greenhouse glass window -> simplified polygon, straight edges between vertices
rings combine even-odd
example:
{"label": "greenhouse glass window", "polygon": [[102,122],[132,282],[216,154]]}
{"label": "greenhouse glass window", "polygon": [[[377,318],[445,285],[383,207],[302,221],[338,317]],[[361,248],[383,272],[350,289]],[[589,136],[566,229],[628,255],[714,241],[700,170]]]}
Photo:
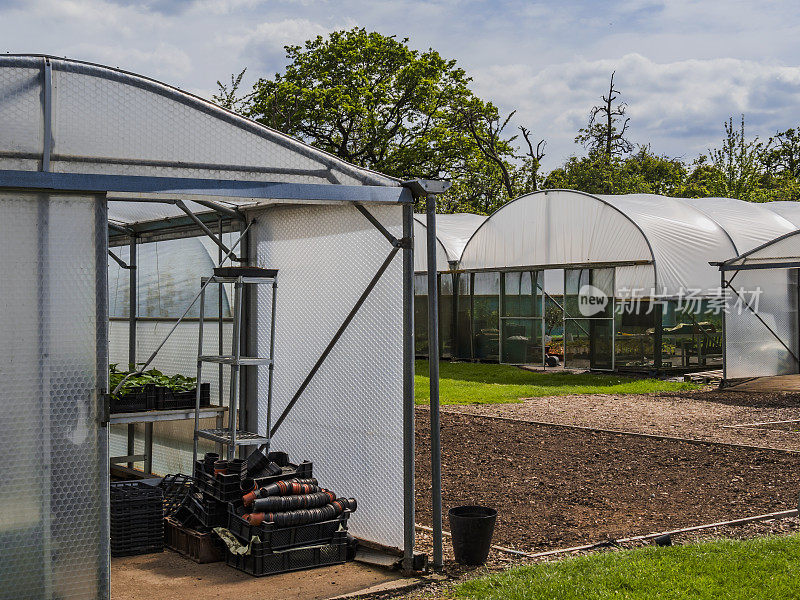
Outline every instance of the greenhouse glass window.
{"label": "greenhouse glass window", "polygon": [[499,360],[499,314],[500,274],[496,272],[474,273],[473,293],[472,297],[473,307],[472,315],[473,331],[473,344],[474,358],[481,360]]}

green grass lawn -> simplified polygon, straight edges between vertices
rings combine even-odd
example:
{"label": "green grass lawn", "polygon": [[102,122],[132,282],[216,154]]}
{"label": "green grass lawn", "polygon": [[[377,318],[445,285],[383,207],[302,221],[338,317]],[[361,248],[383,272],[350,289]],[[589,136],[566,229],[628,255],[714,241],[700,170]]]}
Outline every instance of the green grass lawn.
{"label": "green grass lawn", "polygon": [[[519,402],[521,398],[575,394],[594,394],[605,393],[630,394],[699,389],[696,384],[685,382],[670,382],[653,379],[623,377],[613,374],[576,374],[564,372],[550,373],[535,373],[508,365],[440,362],[440,403],[447,404],[509,403]],[[415,383],[416,402],[421,405],[429,402],[428,361],[417,361]]]}
{"label": "green grass lawn", "polygon": [[800,596],[800,536],[785,537],[767,537],[744,541],[726,540],[663,548],[651,547],[630,551],[601,553],[550,563],[513,569],[499,574],[476,579],[458,585],[452,592],[455,598],[481,600],[603,600],[611,598],[622,600],[760,600],[796,599]]}

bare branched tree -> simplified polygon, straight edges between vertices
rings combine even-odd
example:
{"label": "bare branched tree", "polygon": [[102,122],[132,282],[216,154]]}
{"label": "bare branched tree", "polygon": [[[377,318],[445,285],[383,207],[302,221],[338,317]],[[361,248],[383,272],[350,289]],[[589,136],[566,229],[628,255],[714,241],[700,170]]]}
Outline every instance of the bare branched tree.
{"label": "bare branched tree", "polygon": [[541,162],[545,155],[546,140],[540,139],[534,148],[531,138],[531,131],[523,126],[518,126],[528,147],[528,151],[526,161],[530,172],[532,191],[538,190],[538,173],[540,168]]}
{"label": "bare branched tree", "polygon": [[469,109],[462,112],[462,120],[464,125],[481,153],[499,168],[503,186],[509,198],[515,197],[515,189],[509,167],[504,158],[510,155],[509,146],[516,138],[515,136],[503,141],[501,134],[512,118],[516,111],[511,112],[501,123],[499,115],[488,115],[486,110]]}
{"label": "bare branched tree", "polygon": [[592,108],[589,122],[586,128],[579,130],[579,134],[574,141],[580,143],[592,153],[603,153],[607,158],[627,154],[633,150],[634,145],[624,137],[628,129],[630,118],[626,116],[627,105],[624,101],[615,104],[621,92],[615,87],[614,80],[615,72],[612,72],[608,93],[601,96],[603,103]]}

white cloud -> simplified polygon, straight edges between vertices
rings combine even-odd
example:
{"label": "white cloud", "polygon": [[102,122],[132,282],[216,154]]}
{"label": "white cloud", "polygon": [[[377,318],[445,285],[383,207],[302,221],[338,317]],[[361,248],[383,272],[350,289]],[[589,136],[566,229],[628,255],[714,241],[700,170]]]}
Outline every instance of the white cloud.
{"label": "white cloud", "polygon": [[400,38],[409,37],[412,48],[436,48],[445,58],[454,58],[474,79],[476,93],[508,110],[518,109],[518,121],[549,140],[546,167],[581,149],[571,142],[578,128],[586,123],[589,109],[606,88],[608,75],[616,68],[618,84],[630,106],[632,139],[639,142],[651,141],[656,151],[690,157],[720,140],[723,120],[744,111],[751,131],[765,137],[780,128],[799,124],[798,65],[800,61],[800,4],[792,0],[766,0],[758,3],[739,0],[629,0],[599,3],[591,0],[492,0],[401,0],[369,3],[351,0],[0,0],[0,51],[46,53],[96,61],[154,77],[208,98],[217,79],[225,80],[246,66],[248,82],[281,69],[284,63],[283,46],[356,25]]}
{"label": "white cloud", "polygon": [[718,142],[722,134],[722,123],[730,116],[744,114],[751,133],[767,137],[778,129],[795,125],[800,104],[800,68],[729,58],[658,63],[638,54],[628,54],[618,59],[582,60],[550,66],[537,71],[524,64],[491,66],[475,72],[476,90],[482,96],[495,99],[503,107],[518,107],[516,121],[533,128],[536,134],[549,140],[550,165],[569,154],[582,150],[571,142],[578,129],[587,122],[590,109],[607,89],[610,73],[616,69],[615,82],[628,106],[631,140],[642,143],[651,142],[655,151],[690,158]]}
{"label": "white cloud", "polygon": [[125,65],[133,62],[141,66],[137,67],[152,77],[169,82],[191,68],[192,61],[185,51],[170,44],[160,42],[153,48],[148,50],[136,49],[128,49],[118,46],[112,46],[94,45],[85,43],[66,48],[68,56],[80,56],[89,61],[120,68],[127,70]]}

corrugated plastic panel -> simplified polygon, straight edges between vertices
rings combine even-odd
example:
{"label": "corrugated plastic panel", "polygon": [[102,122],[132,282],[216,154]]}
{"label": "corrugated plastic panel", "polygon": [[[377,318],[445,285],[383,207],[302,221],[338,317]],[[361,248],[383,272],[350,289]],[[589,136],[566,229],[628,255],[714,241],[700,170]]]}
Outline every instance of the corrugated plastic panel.
{"label": "corrugated plastic panel", "polygon": [[[798,357],[798,271],[790,269],[739,271],[732,283],[740,297],[729,291],[726,299],[727,309],[725,317],[726,365],[726,378],[733,379],[798,373],[798,364],[786,346]],[[741,304],[751,302],[756,314]],[[752,300],[757,293],[757,304]]]}
{"label": "corrugated plastic panel", "polygon": [[767,202],[759,205],[776,213],[792,223],[795,228],[800,228],[800,202],[794,201],[775,201],[771,202]]}
{"label": "corrugated plastic panel", "polygon": [[54,171],[215,178],[231,178],[231,173],[238,173],[240,179],[307,183],[392,184],[388,178],[354,167],[288,137],[228,112],[210,103],[149,79],[104,67],[52,58],[55,155]]}
{"label": "corrugated plastic panel", "polygon": [[0,194],[0,234],[6,260],[0,265],[2,316],[0,323],[0,342],[4,349],[0,363],[0,386],[3,396],[0,430],[0,598],[92,599],[108,597],[109,552],[107,430],[98,425],[99,388],[106,386],[105,306],[104,289],[105,273],[96,270],[105,257],[105,206],[92,198],[4,193]]}
{"label": "corrugated plastic panel", "polygon": [[[42,69],[38,68],[20,66],[19,68],[0,69],[0,125],[0,150],[26,154],[40,155],[43,143],[43,114],[41,101]],[[38,169],[39,155],[33,159],[19,158],[4,168],[17,169]],[[0,161],[11,160],[3,158],[0,153]]]}
{"label": "corrugated plastic panel", "polygon": [[[415,272],[426,272],[427,268],[427,228],[417,220],[415,218],[414,225],[414,268]],[[437,262],[437,270],[441,272],[449,270],[448,255],[441,241],[437,238],[436,250]]]}
{"label": "corrugated plastic panel", "polygon": [[[402,256],[398,254],[316,375],[276,435],[272,448],[288,451],[293,458],[314,460],[315,474],[323,484],[339,494],[358,498],[359,506],[351,521],[352,534],[392,547],[403,547],[402,296]],[[258,266],[279,268],[278,283],[273,416],[278,417],[392,248],[385,239],[355,208],[345,207],[279,207],[263,213],[252,230]],[[258,305],[259,353],[266,353],[269,339],[270,289],[259,290]],[[402,232],[400,207],[374,207],[369,210],[398,238]],[[263,424],[267,369],[259,369],[259,419]]]}
{"label": "corrugated plastic panel", "polygon": [[[459,261],[464,248],[469,239],[479,226],[486,220],[487,216],[468,213],[456,213],[454,214],[437,214],[436,219],[437,253],[437,270],[442,271],[449,270],[449,261]],[[425,272],[427,268],[426,233],[426,215],[420,214],[414,217],[414,228],[415,242],[414,246],[415,272]]]}
{"label": "corrugated plastic panel", "polygon": [[800,262],[800,231],[798,231],[774,240],[748,253],[730,261],[730,265],[751,265],[769,263],[795,263]]}

